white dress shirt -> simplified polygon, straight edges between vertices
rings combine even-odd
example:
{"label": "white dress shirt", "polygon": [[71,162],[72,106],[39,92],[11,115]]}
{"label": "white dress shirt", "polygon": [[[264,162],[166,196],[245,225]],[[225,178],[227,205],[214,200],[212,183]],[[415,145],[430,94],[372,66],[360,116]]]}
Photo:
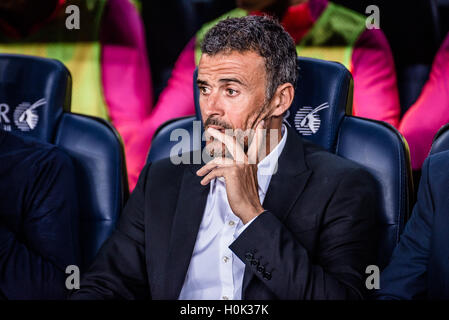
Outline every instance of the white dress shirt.
{"label": "white dress shirt", "polygon": [[[244,225],[240,219],[233,213],[228,203],[224,178],[220,177],[210,181],[210,190],[191,259],[184,283],[178,299],[182,300],[201,300],[205,299],[216,300],[241,300],[242,294],[242,287],[245,265],[229,248],[231,244],[257,217]],[[282,130],[282,138],[276,147],[263,159],[259,162],[257,175],[259,188],[259,200],[263,203],[272,175],[277,169],[278,158],[284,147],[287,137],[287,131],[284,124]]]}

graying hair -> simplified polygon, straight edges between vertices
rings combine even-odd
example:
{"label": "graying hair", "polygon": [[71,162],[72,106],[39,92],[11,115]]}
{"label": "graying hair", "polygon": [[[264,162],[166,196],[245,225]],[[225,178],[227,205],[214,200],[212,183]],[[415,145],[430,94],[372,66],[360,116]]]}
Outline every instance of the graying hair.
{"label": "graying hair", "polygon": [[214,55],[220,53],[229,53],[233,51],[243,52],[248,51],[254,51],[264,58],[267,77],[266,99],[270,100],[279,86],[285,83],[290,83],[295,87],[298,74],[297,55],[295,45],[292,38],[279,23],[277,20],[268,16],[247,16],[239,18],[228,18],[219,22],[206,33],[201,48],[203,54]]}

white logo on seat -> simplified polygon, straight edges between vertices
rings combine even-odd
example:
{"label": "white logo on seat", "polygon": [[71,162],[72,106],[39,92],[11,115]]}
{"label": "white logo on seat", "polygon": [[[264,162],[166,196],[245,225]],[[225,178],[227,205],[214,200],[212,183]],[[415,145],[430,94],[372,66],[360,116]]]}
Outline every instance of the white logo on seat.
{"label": "white logo on seat", "polygon": [[14,122],[20,130],[26,132],[35,129],[39,120],[39,117],[35,109],[45,104],[46,100],[44,98],[37,101],[33,104],[31,104],[28,102],[24,102],[18,105],[14,112]]}
{"label": "white logo on seat", "polygon": [[320,116],[319,116],[318,112],[324,109],[329,108],[329,103],[327,102],[322,104],[315,108],[309,106],[305,106],[299,109],[296,113],[294,123],[295,121],[295,126],[298,131],[303,135],[307,136],[315,134],[319,130],[321,122]]}

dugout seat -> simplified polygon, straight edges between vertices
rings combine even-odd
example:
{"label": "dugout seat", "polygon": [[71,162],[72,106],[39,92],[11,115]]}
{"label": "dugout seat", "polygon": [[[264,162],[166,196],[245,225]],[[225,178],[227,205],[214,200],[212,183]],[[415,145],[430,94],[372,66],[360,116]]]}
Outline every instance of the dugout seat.
{"label": "dugout seat", "polygon": [[[290,126],[296,128],[298,134],[333,153],[363,165],[378,181],[381,198],[379,217],[381,224],[380,246],[378,264],[382,268],[386,265],[403,229],[410,212],[412,200],[412,185],[410,159],[407,144],[395,128],[386,123],[352,116],[352,101],[353,83],[351,74],[344,66],[338,63],[309,58],[299,58],[300,73],[293,102],[285,118]],[[162,125],[154,136],[147,161],[156,161],[170,156],[170,152],[182,148],[182,152],[201,149],[201,138],[193,134],[193,126],[201,126],[200,115],[198,97],[199,91],[196,85],[197,71],[194,75],[194,92],[196,115],[172,120]],[[186,129],[190,134],[190,139],[181,139],[182,146],[179,141],[183,131],[176,131],[176,129]]]}
{"label": "dugout seat", "polygon": [[82,259],[82,268],[86,268],[92,261],[101,246],[113,229],[129,193],[128,189],[123,146],[115,129],[104,120],[70,112],[71,102],[71,76],[66,67],[59,61],[50,59],[29,56],[0,54],[0,128],[21,135],[59,146],[72,158],[76,172],[80,214],[80,236]]}
{"label": "dugout seat", "polygon": [[442,126],[437,133],[434,138],[430,152],[430,154],[433,154],[449,150],[449,124],[445,124],[447,125]]}

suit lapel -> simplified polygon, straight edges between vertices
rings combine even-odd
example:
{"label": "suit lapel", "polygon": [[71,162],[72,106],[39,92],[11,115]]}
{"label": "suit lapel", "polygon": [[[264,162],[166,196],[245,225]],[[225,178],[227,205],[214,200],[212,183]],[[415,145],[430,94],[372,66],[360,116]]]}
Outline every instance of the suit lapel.
{"label": "suit lapel", "polygon": [[[304,151],[302,139],[293,129],[288,128],[288,133],[287,140],[278,162],[278,171],[272,176],[263,205],[263,208],[271,212],[277,216],[280,221],[284,221],[292,209],[294,204],[301,194],[307,182],[311,172],[306,165],[304,157]],[[245,292],[254,275],[250,268],[246,267],[244,277],[242,288],[243,294],[245,298]]]}
{"label": "suit lapel", "polygon": [[203,165],[192,165],[184,171],[184,175],[182,181],[171,233],[166,273],[166,295],[167,299],[177,299],[182,288],[191,258],[193,251],[197,235],[204,211],[210,187],[209,185],[203,186],[200,183],[202,177],[198,177],[195,172]]}

